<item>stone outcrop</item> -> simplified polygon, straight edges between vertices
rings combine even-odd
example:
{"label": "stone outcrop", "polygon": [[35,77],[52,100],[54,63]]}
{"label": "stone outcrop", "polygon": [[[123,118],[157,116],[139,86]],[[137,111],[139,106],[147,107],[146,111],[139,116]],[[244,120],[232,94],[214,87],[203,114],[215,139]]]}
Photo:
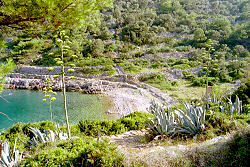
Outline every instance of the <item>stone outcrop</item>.
{"label": "stone outcrop", "polygon": [[[70,80],[66,77],[66,87],[67,91],[78,91],[89,94],[97,94],[112,90],[118,87],[120,84],[113,82],[103,80],[85,79],[78,79]],[[44,79],[37,79],[17,78],[6,78],[6,81],[5,88],[10,89],[23,89],[38,90],[42,90],[42,89],[46,84],[45,85],[46,79],[47,77],[51,78],[51,76],[44,76],[43,74],[42,78],[46,78]],[[52,78],[51,80],[53,84],[55,90],[59,91],[62,87],[61,80],[59,79],[54,79]]]}

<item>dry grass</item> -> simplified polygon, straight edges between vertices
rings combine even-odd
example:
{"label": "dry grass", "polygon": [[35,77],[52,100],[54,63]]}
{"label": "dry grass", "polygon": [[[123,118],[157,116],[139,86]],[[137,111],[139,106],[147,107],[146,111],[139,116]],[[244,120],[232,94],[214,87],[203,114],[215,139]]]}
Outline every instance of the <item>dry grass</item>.
{"label": "dry grass", "polygon": [[206,87],[194,87],[190,86],[190,83],[185,81],[182,81],[178,86],[171,89],[169,90],[164,91],[172,97],[178,99],[176,100],[185,101],[198,100],[202,98],[205,94],[206,89],[204,88]]}
{"label": "dry grass", "polygon": [[[164,92],[168,94],[172,97],[180,101],[198,101],[204,97],[206,92],[206,88],[204,87],[197,87],[191,86],[191,83],[187,81],[181,81],[178,86],[172,88],[168,90],[164,90]],[[226,92],[232,88],[230,85],[226,84],[223,84],[219,86],[214,86],[213,88],[215,93],[219,95],[224,94],[222,93]]]}

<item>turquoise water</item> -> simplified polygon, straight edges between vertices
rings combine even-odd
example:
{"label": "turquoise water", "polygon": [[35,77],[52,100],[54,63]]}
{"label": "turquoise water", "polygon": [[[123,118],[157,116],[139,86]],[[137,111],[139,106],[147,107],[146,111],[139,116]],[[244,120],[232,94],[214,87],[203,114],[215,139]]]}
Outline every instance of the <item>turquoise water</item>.
{"label": "turquoise water", "polygon": [[[18,122],[34,122],[46,120],[50,120],[50,115],[48,102],[42,102],[43,94],[37,91],[21,90],[4,90],[1,95],[0,100],[0,112],[7,114],[11,121],[1,114],[0,115],[0,129],[5,129],[10,127],[14,124]],[[109,115],[105,112],[111,107],[110,100],[104,97],[100,97],[96,95],[91,95],[83,94],[76,92],[67,92],[68,107],[69,123],[76,123],[81,120],[93,120],[114,119]],[[58,92],[56,96],[57,100],[52,103],[52,108],[54,122],[55,121],[59,123],[64,123],[65,117],[64,118],[63,101],[63,97],[61,92]]]}

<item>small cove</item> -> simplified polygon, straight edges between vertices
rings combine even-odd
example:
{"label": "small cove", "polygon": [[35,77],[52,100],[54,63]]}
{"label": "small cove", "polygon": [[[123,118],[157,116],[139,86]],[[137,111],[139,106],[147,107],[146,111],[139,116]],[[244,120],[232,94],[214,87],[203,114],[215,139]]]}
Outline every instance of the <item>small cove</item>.
{"label": "small cove", "polygon": [[[22,122],[26,123],[29,122],[36,122],[41,121],[50,120],[49,106],[47,102],[42,102],[43,96],[42,92],[37,91],[23,90],[4,90],[1,95],[0,102],[0,112],[7,114],[12,120],[8,120],[4,115],[0,114],[0,129],[6,129],[10,127],[14,124],[18,122]],[[82,120],[95,120],[114,119],[118,117],[117,115],[111,115],[106,113],[112,106],[112,102],[108,97],[95,95],[83,94],[76,92],[67,92],[68,112],[70,124],[74,124]],[[61,92],[57,92],[56,96],[57,100],[52,103],[52,107],[53,117],[54,121],[63,124],[65,119],[64,115],[63,104],[63,97]]]}

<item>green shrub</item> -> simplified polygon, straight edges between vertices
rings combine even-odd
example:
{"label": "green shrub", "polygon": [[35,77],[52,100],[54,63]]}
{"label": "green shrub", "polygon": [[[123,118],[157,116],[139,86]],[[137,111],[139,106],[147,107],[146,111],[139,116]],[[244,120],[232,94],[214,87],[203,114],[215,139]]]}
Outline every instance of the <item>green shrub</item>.
{"label": "green shrub", "polygon": [[160,47],[159,52],[169,52],[173,50],[168,46],[166,46],[161,48]]}
{"label": "green shrub", "polygon": [[9,133],[16,134],[22,132],[22,128],[23,124],[19,122],[19,123],[14,124],[12,127],[12,128],[9,129]]}
{"label": "green shrub", "polygon": [[192,67],[196,67],[202,64],[200,63],[202,62],[196,61],[189,61],[188,64]]}
{"label": "green shrub", "polygon": [[105,66],[100,69],[100,70],[102,73],[106,73],[110,75],[117,73],[116,72],[115,68],[111,65],[105,65]]}
{"label": "green shrub", "polygon": [[189,79],[191,76],[191,72],[186,70],[184,71],[182,71],[182,76],[183,74],[184,79]]}
{"label": "green shrub", "polygon": [[108,65],[113,65],[113,62],[111,58],[102,57],[98,58],[94,58],[89,57],[85,58],[79,61],[77,65],[81,67],[88,66],[93,66]]}
{"label": "green shrub", "polygon": [[148,119],[151,115],[151,114],[140,112],[135,112],[133,113],[120,119],[109,121],[105,120],[103,121],[80,121],[78,124],[78,126],[80,130],[84,135],[89,136],[97,137],[99,133],[99,135],[111,135],[123,133],[130,130],[137,130],[142,129],[144,124],[148,121]]}
{"label": "green shrub", "polygon": [[125,62],[120,63],[119,65],[123,67],[121,68],[123,68],[125,72],[133,74],[134,73],[136,73],[141,72],[142,68],[141,66],[138,66],[134,64],[131,62],[123,61]]}
{"label": "green shrub", "polygon": [[250,114],[235,115],[231,116],[224,113],[219,112],[215,112],[212,114],[206,115],[206,126],[211,127],[207,129],[209,129],[212,130],[214,134],[219,135],[224,135],[228,132],[230,132],[234,130],[239,129],[244,126],[248,126],[250,119]]}
{"label": "green shrub", "polygon": [[83,67],[82,69],[82,73],[85,74],[100,74],[100,70],[97,68],[87,67]]}
{"label": "green shrub", "polygon": [[[192,82],[192,86],[205,86],[206,84],[206,77],[195,77]],[[208,84],[209,86],[213,86],[214,84],[218,82],[218,78],[214,77],[208,77]]]}
{"label": "green shrub", "polygon": [[250,132],[248,129],[248,131],[241,133],[237,133],[234,137],[233,141],[230,143],[229,144],[229,152],[224,162],[224,165],[227,166],[239,166],[244,167],[249,166],[250,160],[249,161],[250,149],[250,143],[249,145],[250,139]]}
{"label": "green shrub", "polygon": [[178,86],[179,84],[179,82],[178,81],[175,81],[171,82],[171,85],[174,86]]}
{"label": "green shrub", "polygon": [[[37,128],[41,131],[43,131],[45,129],[49,129],[54,130],[55,128],[55,123],[54,123],[47,121],[41,121],[43,122],[33,123],[28,123],[24,124],[22,123],[18,123],[14,125],[13,126],[13,127],[1,133],[0,138],[1,141],[6,142],[4,141],[9,141],[11,146],[12,147],[14,146],[15,140],[19,138],[24,141],[30,140],[33,136],[28,129],[28,127],[33,127]],[[18,140],[17,141],[17,147],[21,150],[23,150],[25,146]]]}
{"label": "green shrub", "polygon": [[32,157],[26,159],[22,162],[21,166],[32,166],[34,167],[43,166],[96,166],[100,167],[105,166],[122,166],[123,155],[118,152],[115,145],[111,144],[107,141],[103,140],[99,142],[95,141],[93,138],[87,137],[76,139],[65,141],[61,141],[55,145],[43,146],[39,148],[40,152],[36,152]]}
{"label": "green shrub", "polygon": [[139,79],[138,77],[139,81],[144,82],[148,82],[153,81],[151,82],[158,80],[158,81],[162,81],[166,78],[165,77],[163,74],[159,73],[152,73],[150,74],[144,75],[139,77]]}
{"label": "green shrub", "polygon": [[188,64],[176,64],[178,65],[174,65],[173,68],[175,69],[179,69],[183,70],[191,68]]}
{"label": "green shrub", "polygon": [[142,76],[138,78],[140,80],[138,81],[144,82],[153,86],[162,90],[166,90],[170,89],[172,85],[171,86],[171,81],[169,81],[166,79],[164,74],[160,73],[153,73],[149,74]]}
{"label": "green shrub", "polygon": [[150,65],[149,61],[145,59],[137,58],[133,60],[132,63],[137,66],[143,67],[144,68]]}
{"label": "green shrub", "polygon": [[45,131],[43,130],[48,129],[54,130],[55,128],[55,124],[54,122],[46,121],[40,121],[42,122],[32,123],[27,123],[23,125],[22,129],[23,133],[29,136],[30,132],[28,129],[28,127],[32,127],[37,128],[41,131]]}
{"label": "green shrub", "polygon": [[175,48],[177,50],[175,51],[182,52],[186,52],[190,51],[192,47],[190,46],[179,46]]}
{"label": "green shrub", "polygon": [[235,91],[232,95],[232,100],[234,103],[236,96],[237,95],[242,102],[242,105],[245,105],[250,103],[250,81],[247,82],[243,84],[236,90]]}

